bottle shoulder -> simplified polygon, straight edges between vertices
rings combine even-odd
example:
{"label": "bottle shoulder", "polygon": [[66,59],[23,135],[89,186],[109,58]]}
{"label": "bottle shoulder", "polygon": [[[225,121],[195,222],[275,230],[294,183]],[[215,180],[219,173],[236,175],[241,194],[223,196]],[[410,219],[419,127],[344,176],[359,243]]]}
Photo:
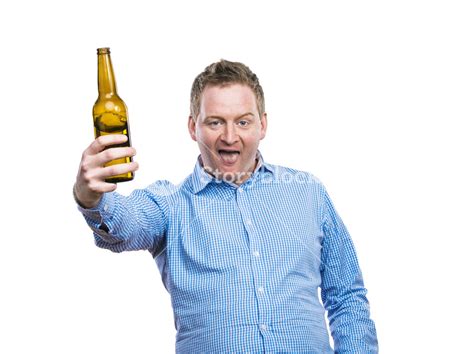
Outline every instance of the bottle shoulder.
{"label": "bottle shoulder", "polygon": [[127,113],[127,107],[124,101],[117,95],[113,95],[111,96],[99,96],[93,106],[93,111],[94,115],[106,112]]}

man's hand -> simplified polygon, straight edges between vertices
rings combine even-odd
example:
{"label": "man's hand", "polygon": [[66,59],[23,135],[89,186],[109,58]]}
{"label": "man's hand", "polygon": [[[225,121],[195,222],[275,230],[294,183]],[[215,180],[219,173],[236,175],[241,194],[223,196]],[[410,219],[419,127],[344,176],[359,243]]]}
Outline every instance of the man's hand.
{"label": "man's hand", "polygon": [[120,147],[105,149],[109,146],[123,143],[127,141],[127,135],[114,134],[99,137],[83,152],[82,157],[74,187],[74,194],[77,200],[83,207],[90,208],[95,207],[99,202],[104,193],[113,191],[117,188],[117,184],[105,182],[105,178],[120,174],[136,171],[139,165],[135,162],[123,164],[118,164],[104,167],[104,164],[115,159],[134,156],[137,153],[133,147]]}

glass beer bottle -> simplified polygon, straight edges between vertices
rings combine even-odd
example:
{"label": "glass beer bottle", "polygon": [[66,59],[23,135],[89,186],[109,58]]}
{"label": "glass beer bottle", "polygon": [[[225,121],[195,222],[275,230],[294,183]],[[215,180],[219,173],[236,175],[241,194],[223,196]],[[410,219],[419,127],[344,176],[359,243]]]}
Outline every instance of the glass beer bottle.
{"label": "glass beer bottle", "polygon": [[[95,136],[96,138],[103,135],[114,134],[126,134],[129,140],[125,143],[111,146],[112,147],[130,146],[131,142],[130,137],[130,132],[128,124],[128,117],[127,108],[123,100],[118,96],[116,86],[113,68],[111,60],[109,48],[97,48],[98,62],[98,86],[99,96],[93,107],[93,116]],[[133,172],[129,172],[122,174],[113,176],[105,179],[106,182],[113,183],[123,182],[132,180],[134,176]],[[128,163],[132,161],[131,156],[113,160],[104,165],[107,166],[124,163]]]}

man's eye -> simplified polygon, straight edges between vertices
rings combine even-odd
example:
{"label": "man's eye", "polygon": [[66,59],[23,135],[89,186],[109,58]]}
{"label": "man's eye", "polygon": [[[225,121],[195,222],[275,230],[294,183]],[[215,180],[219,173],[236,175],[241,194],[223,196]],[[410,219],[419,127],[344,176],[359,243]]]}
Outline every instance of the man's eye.
{"label": "man's eye", "polygon": [[245,120],[240,120],[238,124],[241,126],[246,126],[250,123],[249,122]]}
{"label": "man's eye", "polygon": [[209,124],[211,126],[217,126],[221,124],[221,122],[219,121],[210,121]]}

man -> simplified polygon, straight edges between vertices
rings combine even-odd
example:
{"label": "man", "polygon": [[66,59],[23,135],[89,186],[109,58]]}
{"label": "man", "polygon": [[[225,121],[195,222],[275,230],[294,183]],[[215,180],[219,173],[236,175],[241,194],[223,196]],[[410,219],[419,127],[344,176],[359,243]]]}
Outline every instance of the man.
{"label": "man", "polygon": [[[256,76],[243,64],[222,60],[209,66],[194,81],[191,94],[191,112],[188,122],[190,137],[197,142],[201,153],[192,174],[177,187],[166,181],[159,181],[126,197],[114,192],[115,185],[104,182],[105,177],[137,170],[138,164],[134,163],[103,167],[104,163],[117,158],[135,155],[134,148],[105,148],[125,141],[125,137],[118,135],[103,136],[95,140],[84,152],[74,188],[76,200],[94,234],[97,246],[116,252],[144,249],[153,255],[172,300],[177,332],[176,349],[177,353],[278,352],[293,352],[332,353],[324,317],[326,309],[336,352],[373,353],[378,351],[375,327],[369,316],[369,307],[353,244],[323,185],[310,174],[266,163],[258,150],[259,143],[265,136],[267,125],[263,91]],[[320,286],[324,308],[317,299]]]}

